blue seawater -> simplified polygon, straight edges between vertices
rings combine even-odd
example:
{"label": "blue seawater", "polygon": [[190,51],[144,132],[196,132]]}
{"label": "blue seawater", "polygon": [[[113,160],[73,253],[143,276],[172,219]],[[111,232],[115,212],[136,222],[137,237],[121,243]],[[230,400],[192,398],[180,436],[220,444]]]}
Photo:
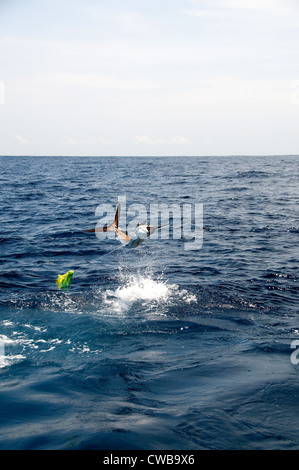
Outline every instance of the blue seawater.
{"label": "blue seawater", "polygon": [[[294,341],[299,340],[298,305],[298,180],[298,156],[270,157],[153,158],[1,157],[0,162],[0,341],[2,348],[0,375],[0,449],[189,449],[299,449],[299,368]],[[102,241],[84,230],[93,228],[99,219],[95,213],[97,206],[104,203],[116,205],[118,196],[126,196],[127,204],[203,204],[205,230],[202,248],[197,251],[184,250],[184,239],[148,239],[136,249],[123,248],[112,253],[120,244],[117,240]],[[75,271],[69,291],[58,290],[54,279],[71,269]]]}

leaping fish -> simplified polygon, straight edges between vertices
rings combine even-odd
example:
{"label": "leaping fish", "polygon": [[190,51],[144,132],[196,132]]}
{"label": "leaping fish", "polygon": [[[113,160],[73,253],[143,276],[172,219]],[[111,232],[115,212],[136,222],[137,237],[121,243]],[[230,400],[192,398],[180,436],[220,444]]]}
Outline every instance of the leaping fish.
{"label": "leaping fish", "polygon": [[[146,221],[136,226],[135,231],[130,237],[127,231],[123,231],[119,229],[120,209],[120,204],[118,203],[116,210],[115,216],[113,222],[109,226],[99,227],[85,231],[86,233],[103,232],[109,232],[114,231],[116,234],[119,241],[124,245],[129,248],[135,248],[139,246],[143,241],[155,232],[155,231],[160,228],[164,226],[162,225],[153,226],[146,223]],[[70,286],[74,271],[72,270],[63,275],[58,275],[56,283],[60,289],[68,289]]]}
{"label": "leaping fish", "polygon": [[137,224],[135,230],[131,236],[129,236],[127,231],[123,231],[119,229],[120,209],[120,203],[118,203],[116,210],[115,216],[113,222],[109,226],[99,227],[85,231],[88,233],[114,231],[117,235],[120,242],[130,248],[135,248],[140,245],[143,241],[155,232],[155,231],[160,228],[164,226],[162,225],[153,226],[146,223],[146,221],[142,222],[141,224]]}

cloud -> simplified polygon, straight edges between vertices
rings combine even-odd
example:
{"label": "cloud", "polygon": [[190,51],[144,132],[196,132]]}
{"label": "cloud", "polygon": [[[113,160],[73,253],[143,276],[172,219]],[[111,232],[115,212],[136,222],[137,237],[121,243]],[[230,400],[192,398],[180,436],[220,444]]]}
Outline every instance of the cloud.
{"label": "cloud", "polygon": [[71,146],[76,145],[76,141],[72,138],[68,136],[66,136],[65,139],[66,144]]}
{"label": "cloud", "polygon": [[219,14],[223,15],[225,11],[229,12],[234,11],[242,11],[263,12],[273,14],[289,13],[292,14],[298,12],[298,5],[297,1],[291,0],[208,0],[201,1],[195,0],[189,0],[189,4],[193,5],[194,9],[186,10],[185,13],[190,16],[201,17],[216,16]]}
{"label": "cloud", "polygon": [[223,2],[226,8],[232,9],[259,10],[259,11],[267,9],[272,8],[275,6],[275,0],[227,0]]}
{"label": "cloud", "polygon": [[[93,17],[96,16],[97,20],[102,22],[104,24],[109,24],[109,28],[114,27],[119,31],[128,34],[126,33],[149,34],[153,32],[153,31],[145,17],[140,14],[141,13],[135,12],[125,11],[121,12],[117,11],[97,11],[95,15],[95,10],[92,10]],[[86,10],[88,10],[88,6]],[[86,8],[86,6],[83,7]]]}
{"label": "cloud", "polygon": [[58,86],[76,87],[91,88],[108,89],[126,91],[143,91],[156,89],[160,87],[160,85],[149,80],[120,79],[113,76],[105,76],[95,73],[68,73],[62,74],[58,73],[45,77],[41,77],[41,82],[51,85]]}
{"label": "cloud", "polygon": [[4,82],[0,80],[0,105],[3,104],[5,104],[5,87]]}
{"label": "cloud", "polygon": [[232,8],[250,10],[262,11],[266,11],[273,12],[273,11],[280,12],[284,11],[286,12],[293,13],[297,10],[298,12],[298,4],[297,0],[238,0],[226,0],[223,2],[227,8]]}
{"label": "cloud", "polygon": [[184,137],[180,136],[178,136],[170,138],[165,138],[153,139],[147,136],[137,136],[136,138],[136,142],[139,143],[147,144],[152,145],[167,145],[171,144],[176,145],[189,144],[190,142],[189,140]]}
{"label": "cloud", "polygon": [[18,141],[25,145],[29,144],[30,142],[29,140],[24,138],[18,134],[15,135],[17,136],[15,136]]}
{"label": "cloud", "polygon": [[98,137],[97,139],[83,138],[76,140],[71,137],[67,136],[66,135],[64,140],[66,144],[70,146],[81,145],[99,145],[97,144],[105,145],[109,145],[115,142],[109,141],[102,137]]}

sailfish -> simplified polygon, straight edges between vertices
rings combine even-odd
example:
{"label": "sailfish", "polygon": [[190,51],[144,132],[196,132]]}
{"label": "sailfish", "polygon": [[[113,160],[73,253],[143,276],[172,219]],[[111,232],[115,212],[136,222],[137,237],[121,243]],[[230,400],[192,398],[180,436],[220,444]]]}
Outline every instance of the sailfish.
{"label": "sailfish", "polygon": [[[113,222],[108,226],[98,227],[89,230],[85,230],[86,233],[103,232],[115,232],[119,241],[124,245],[130,248],[135,248],[139,246],[145,239],[155,232],[155,231],[160,228],[164,226],[162,225],[153,226],[146,223],[146,221],[140,224],[138,223],[136,227],[134,232],[129,236],[127,231],[123,231],[119,229],[120,209],[120,203],[118,203],[115,214]],[[62,275],[58,275],[56,283],[60,289],[69,289],[74,272],[74,270],[72,270]],[[103,257],[113,252],[110,252],[101,256]]]}
{"label": "sailfish", "polygon": [[139,246],[143,241],[155,232],[155,231],[160,228],[164,226],[162,225],[153,226],[146,223],[146,221],[137,224],[134,232],[129,236],[127,231],[123,231],[119,229],[120,209],[120,203],[118,203],[116,210],[115,216],[113,221],[110,225],[102,227],[97,227],[93,229],[87,230],[86,229],[86,233],[103,232],[115,232],[119,241],[123,244],[130,248],[135,248]]}

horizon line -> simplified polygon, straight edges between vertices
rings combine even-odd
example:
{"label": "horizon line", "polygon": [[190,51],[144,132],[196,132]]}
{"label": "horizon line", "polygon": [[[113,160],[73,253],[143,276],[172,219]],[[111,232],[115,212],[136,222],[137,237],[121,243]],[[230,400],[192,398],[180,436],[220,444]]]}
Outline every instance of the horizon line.
{"label": "horizon line", "polygon": [[204,158],[227,157],[294,157],[299,156],[299,152],[298,154],[237,154],[201,155],[57,155],[40,155],[18,154],[5,155],[7,154],[0,155],[0,158],[10,157],[17,158],[31,157],[36,158]]}

